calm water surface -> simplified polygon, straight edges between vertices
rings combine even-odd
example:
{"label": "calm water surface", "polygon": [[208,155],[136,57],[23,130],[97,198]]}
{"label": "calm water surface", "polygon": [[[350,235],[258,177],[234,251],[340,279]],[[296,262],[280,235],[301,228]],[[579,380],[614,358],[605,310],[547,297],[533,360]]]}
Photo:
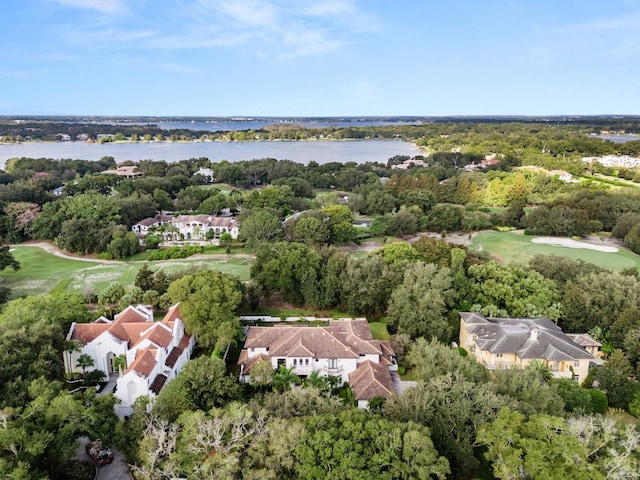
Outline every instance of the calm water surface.
{"label": "calm water surface", "polygon": [[304,141],[286,142],[278,141],[244,142],[155,142],[93,144],[82,142],[59,142],[14,144],[0,145],[0,168],[4,168],[6,160],[16,157],[98,160],[104,156],[113,156],[118,163],[127,160],[139,161],[144,159],[163,160],[171,162],[192,158],[206,157],[215,162],[223,160],[236,161],[266,158],[286,159],[305,164],[311,161],[320,163],[337,162],[384,162],[396,155],[408,155],[412,156],[422,153],[414,144],[401,141],[363,140],[361,141]]}

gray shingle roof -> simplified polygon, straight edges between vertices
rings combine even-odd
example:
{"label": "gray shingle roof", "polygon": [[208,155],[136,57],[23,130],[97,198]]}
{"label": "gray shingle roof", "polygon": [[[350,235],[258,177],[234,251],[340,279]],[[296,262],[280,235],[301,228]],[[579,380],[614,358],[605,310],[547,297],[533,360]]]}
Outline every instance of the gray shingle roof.
{"label": "gray shingle roof", "polygon": [[460,313],[469,333],[476,336],[475,341],[480,350],[487,350],[494,354],[516,354],[523,359],[544,359],[552,361],[568,361],[582,359],[593,359],[594,357],[562,331],[554,322],[547,318],[487,318],[477,313]]}

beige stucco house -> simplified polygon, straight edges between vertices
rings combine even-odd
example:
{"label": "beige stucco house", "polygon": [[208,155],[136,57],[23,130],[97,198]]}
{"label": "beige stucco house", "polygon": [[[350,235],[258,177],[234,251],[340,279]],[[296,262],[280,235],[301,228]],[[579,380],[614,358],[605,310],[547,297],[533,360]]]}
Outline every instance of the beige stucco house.
{"label": "beige stucco house", "polygon": [[386,398],[395,393],[390,372],[398,370],[394,352],[389,342],[374,340],[366,319],[330,320],[328,326],[301,326],[277,325],[269,327],[249,327],[244,347],[238,361],[240,368],[240,381],[250,382],[251,367],[261,360],[268,360],[275,370],[281,365],[292,369],[296,375],[305,378],[315,371],[324,376],[333,375],[339,377],[342,382],[348,381],[360,408],[366,407],[370,399],[377,396]]}
{"label": "beige stucco house", "polygon": [[598,362],[598,343],[586,334],[580,334],[581,341],[591,344],[591,354],[586,348],[564,333],[554,322],[547,318],[488,318],[478,313],[461,312],[460,345],[490,370],[518,367],[523,368],[535,360],[542,361],[553,373],[555,378],[572,378],[581,383],[586,377],[591,364]]}

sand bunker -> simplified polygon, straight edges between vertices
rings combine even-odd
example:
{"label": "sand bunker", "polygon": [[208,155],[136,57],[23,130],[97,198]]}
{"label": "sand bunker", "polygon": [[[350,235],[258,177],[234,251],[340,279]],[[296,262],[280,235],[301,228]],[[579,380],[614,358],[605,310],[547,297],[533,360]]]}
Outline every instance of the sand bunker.
{"label": "sand bunker", "polygon": [[571,248],[595,250],[596,251],[610,253],[614,253],[619,251],[618,247],[596,245],[566,238],[546,237],[540,237],[531,239],[532,243],[541,244],[545,244],[553,246],[558,246]]}

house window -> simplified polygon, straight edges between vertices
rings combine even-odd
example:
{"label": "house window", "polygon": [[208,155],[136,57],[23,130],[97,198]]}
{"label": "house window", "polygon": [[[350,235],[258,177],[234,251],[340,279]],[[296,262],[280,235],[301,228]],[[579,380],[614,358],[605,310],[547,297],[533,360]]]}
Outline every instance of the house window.
{"label": "house window", "polygon": [[328,368],[333,369],[338,368],[338,360],[334,358],[328,360]]}
{"label": "house window", "polygon": [[573,363],[574,368],[579,368],[580,366],[580,362],[578,361],[574,361],[574,365]]}
{"label": "house window", "polygon": [[560,370],[560,362],[557,362],[557,361],[553,363],[552,367],[552,371],[556,372]]}
{"label": "house window", "polygon": [[305,365],[308,366],[309,364],[309,359],[307,359],[309,358],[305,359]]}
{"label": "house window", "polygon": [[502,358],[503,356],[503,354],[501,353],[499,353],[497,354],[496,355],[497,358]]}
{"label": "house window", "polygon": [[286,359],[282,358],[278,358],[277,361],[277,366],[286,366]]}
{"label": "house window", "polygon": [[293,365],[296,366],[297,366],[297,359],[293,359]]}

